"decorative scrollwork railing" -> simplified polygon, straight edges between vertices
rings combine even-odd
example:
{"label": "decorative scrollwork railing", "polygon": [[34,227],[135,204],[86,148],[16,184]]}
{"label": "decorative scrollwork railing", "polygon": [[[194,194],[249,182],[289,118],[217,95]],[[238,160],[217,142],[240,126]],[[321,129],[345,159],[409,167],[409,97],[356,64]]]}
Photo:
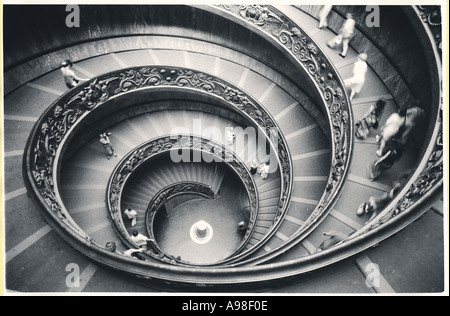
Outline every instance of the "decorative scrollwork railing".
{"label": "decorative scrollwork railing", "polygon": [[[158,250],[158,252],[163,253],[163,251],[158,245],[154,233],[154,226],[155,218],[157,213],[164,204],[171,199],[177,196],[185,194],[192,194],[201,196],[208,199],[213,199],[215,196],[214,192],[211,187],[211,186],[200,183],[192,182],[180,182],[169,186],[159,191],[151,200],[146,211],[145,218],[146,228],[148,236],[155,241],[155,246]],[[254,224],[254,216],[253,218],[253,226]]]}
{"label": "decorative scrollwork railing", "polygon": [[[281,174],[281,192],[276,215],[271,229],[267,235],[250,250],[255,251],[275,232],[277,226],[281,221],[289,204],[293,184],[292,163],[286,142],[274,119],[270,115],[258,102],[241,90],[225,81],[207,74],[184,68],[157,66],[147,67],[137,67],[116,71],[103,75],[77,86],[65,94],[49,107],[36,124],[30,136],[24,163],[25,169],[30,171],[29,179],[32,184],[33,190],[38,193],[43,205],[47,208],[71,229],[75,230],[78,234],[89,240],[89,238],[73,221],[62,203],[57,185],[58,177],[60,150],[79,121],[85,118],[95,109],[107,106],[108,102],[114,98],[140,90],[153,88],[164,89],[188,89],[197,93],[206,94],[218,99],[243,116],[263,133],[276,155]],[[277,148],[274,148],[273,139],[277,139]]]}
{"label": "decorative scrollwork railing", "polygon": [[[256,222],[259,205],[259,200],[255,182],[247,166],[231,151],[224,146],[212,140],[197,136],[189,135],[168,135],[143,143],[128,154],[121,160],[112,173],[108,185],[106,195],[107,206],[110,218],[114,225],[115,230],[124,243],[130,247],[135,247],[131,240],[122,218],[121,203],[123,191],[131,175],[140,167],[147,163],[151,163],[151,159],[162,154],[180,150],[197,151],[205,153],[212,156],[214,161],[225,163],[241,180],[246,190],[250,203],[250,218],[246,233],[241,244],[235,252],[238,253],[244,248],[253,232]],[[175,187],[165,188],[149,201],[149,210],[156,210],[168,193],[175,194],[174,190],[179,190],[183,187],[177,186]],[[161,250],[158,254],[146,253],[155,259],[160,260],[173,259],[166,256]],[[153,212],[147,214],[147,224],[150,224]],[[190,187],[184,186],[184,190]]]}
{"label": "decorative scrollwork railing", "polygon": [[[126,77],[134,77],[133,72],[140,72],[138,68],[114,72],[80,85],[59,98],[39,119],[32,131],[25,150],[24,159],[25,182],[30,193],[36,197],[45,209],[46,220],[52,220],[53,226],[62,227],[61,232],[69,243],[94,260],[114,269],[125,271],[140,280],[150,282],[161,281],[165,285],[178,285],[190,288],[204,288],[208,286],[224,286],[228,289],[236,290],[236,284],[250,284],[280,282],[287,277],[294,277],[351,256],[383,239],[380,235],[381,230],[399,221],[400,217],[410,214],[417,214],[422,200],[442,186],[442,158],[434,159],[441,156],[442,132],[437,130],[443,126],[437,126],[429,147],[423,157],[423,162],[394,203],[394,207],[389,206],[386,210],[390,212],[401,206],[400,211],[387,221],[381,221],[379,225],[348,241],[322,252],[286,262],[263,265],[257,267],[212,269],[208,268],[176,267],[131,259],[108,251],[92,242],[89,238],[73,221],[62,203],[58,190],[58,175],[59,160],[65,142],[76,124],[88,115],[90,111],[106,104],[108,100],[122,93],[115,94],[124,75],[124,85],[129,85],[131,90],[157,87],[159,80],[155,78],[150,82],[136,78],[131,81],[140,83],[126,83]],[[348,103],[337,73],[327,60],[319,51],[315,58],[320,69],[315,69],[312,61],[312,72],[308,70],[312,78],[317,78],[316,84],[323,94],[327,112],[332,123],[333,153],[333,168],[338,171],[333,172],[329,180],[329,194],[337,196],[345,175],[338,170],[347,170],[351,152],[351,118]],[[294,29],[295,23],[273,10],[282,23],[276,18],[270,18],[265,10],[257,15],[243,7],[238,7],[239,10],[233,9],[237,14],[230,14],[258,29],[292,54],[304,50],[299,56],[309,53],[301,38],[306,35]],[[209,89],[210,85],[202,85],[200,80],[198,85],[179,85],[180,81],[162,80],[162,86],[183,87],[220,96]],[[269,30],[277,25],[290,34],[284,41]],[[227,100],[230,105],[237,109],[240,101],[234,97],[237,102]],[[292,38],[303,48],[291,50],[293,43]],[[382,213],[370,225],[387,215]],[[308,68],[299,58],[299,65]],[[150,67],[146,67],[144,73],[148,75]],[[409,199],[404,205],[399,199]],[[334,86],[329,80],[338,80]],[[233,6],[228,6],[223,11],[227,11]],[[333,202],[331,195],[327,200]],[[160,67],[168,72],[167,67]],[[368,239],[368,243],[360,245]],[[269,24],[273,26],[264,29]],[[325,87],[331,85],[331,90]],[[132,74],[126,75],[129,70]]]}
{"label": "decorative scrollwork railing", "polygon": [[303,238],[326,217],[339,195],[348,172],[353,148],[353,118],[347,91],[339,74],[333,65],[311,37],[307,34],[292,20],[272,6],[256,5],[220,5],[213,8],[204,8],[213,11],[218,11],[232,19],[258,32],[284,50],[287,55],[294,58],[298,65],[302,68],[316,86],[324,105],[324,109],[328,116],[331,133],[332,158],[331,165],[331,170],[324,193],[315,209],[298,231],[294,235],[291,239],[295,243]]}
{"label": "decorative scrollwork railing", "polygon": [[[70,217],[62,205],[58,190],[54,185],[57,181],[55,172],[57,168],[53,163],[58,148],[72,126],[83,116],[87,116],[89,112],[105,104],[113,98],[142,89],[159,88],[183,88],[214,96],[245,117],[261,130],[275,151],[281,173],[281,191],[274,223],[266,235],[247,254],[257,250],[276,232],[289,206],[293,183],[292,161],[285,139],[272,116],[253,98],[238,88],[221,79],[211,75],[184,68],[157,66],[150,66],[125,69],[102,75],[86,83],[81,84],[60,98],[44,115],[39,121],[39,126],[32,135],[31,146],[36,153],[30,160],[37,163],[29,163],[30,169],[36,169],[36,175],[33,182],[40,195],[48,197],[44,204],[55,211],[61,218]],[[287,53],[295,58],[317,87],[325,104],[324,108],[329,118],[332,141],[331,169],[325,191],[316,208],[295,235],[303,236],[314,226],[324,219],[337,199],[346,177],[352,149],[352,118],[347,95],[341,79],[331,63],[312,40],[297,27],[295,23],[271,7],[249,6],[228,6],[221,11],[234,15],[262,31],[278,44],[285,48]],[[260,11],[258,20],[254,17],[253,10]],[[270,141],[277,138],[277,149]]]}

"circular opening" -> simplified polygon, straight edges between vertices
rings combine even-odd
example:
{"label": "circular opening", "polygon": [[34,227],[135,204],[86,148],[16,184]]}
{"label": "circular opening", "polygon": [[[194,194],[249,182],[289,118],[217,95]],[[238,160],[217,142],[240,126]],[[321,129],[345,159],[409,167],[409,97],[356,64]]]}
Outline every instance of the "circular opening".
{"label": "circular opening", "polygon": [[181,261],[191,264],[210,264],[222,261],[232,255],[241,244],[244,238],[245,232],[241,227],[242,223],[248,224],[248,219],[245,211],[248,204],[248,197],[243,193],[244,187],[240,184],[236,175],[226,168],[222,168],[224,173],[218,194],[212,199],[196,195],[189,194],[179,195],[169,200],[157,211],[153,224],[153,234],[160,249],[166,254],[177,258]]}
{"label": "circular opening", "polygon": [[213,230],[212,226],[208,223],[202,220],[201,220],[192,225],[192,226],[190,230],[190,236],[192,240],[193,241],[198,244],[205,244],[212,240],[213,234]]}

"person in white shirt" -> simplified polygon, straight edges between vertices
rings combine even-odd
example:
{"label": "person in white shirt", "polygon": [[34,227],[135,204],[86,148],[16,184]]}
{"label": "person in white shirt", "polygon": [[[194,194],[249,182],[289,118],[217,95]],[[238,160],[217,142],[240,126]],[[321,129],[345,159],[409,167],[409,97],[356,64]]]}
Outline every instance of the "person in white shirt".
{"label": "person in white shirt", "polygon": [[351,89],[350,100],[352,100],[356,94],[359,94],[365,82],[366,74],[368,69],[367,62],[367,54],[363,53],[358,55],[358,59],[355,63],[353,69],[353,76],[345,80],[344,79],[344,83],[347,88]]}
{"label": "person in white shirt", "polygon": [[269,164],[263,163],[259,168],[259,172],[263,180],[267,179],[269,172]]}
{"label": "person in white shirt", "polygon": [[63,60],[61,67],[61,71],[63,75],[66,86],[70,89],[74,87],[81,81],[86,81],[90,79],[88,78],[82,78],[78,77],[72,69],[73,65],[73,63],[69,60],[65,60],[64,62]]}
{"label": "person in white shirt", "polygon": [[133,242],[140,248],[146,251],[147,249],[147,244],[150,242],[154,242],[154,240],[143,235],[139,233],[137,232],[139,231],[134,230],[130,239]]}
{"label": "person in white shirt", "polygon": [[129,207],[124,211],[124,216],[125,214],[130,221],[131,219],[131,225],[132,227],[136,225],[137,219],[136,220],[137,214],[137,212],[133,209]]}
{"label": "person in white shirt", "polygon": [[145,260],[143,258],[136,256],[137,253],[141,253],[145,250],[141,249],[129,249],[123,252],[123,253],[117,250],[117,248],[115,242],[111,241],[110,241],[106,243],[105,248],[106,249],[111,252],[121,255],[125,255],[125,256],[141,260]]}
{"label": "person in white shirt", "polygon": [[141,249],[130,249],[123,252],[123,253],[125,256],[134,258],[138,259],[140,259],[135,256],[132,256],[137,253],[141,253],[145,250]]}
{"label": "person in white shirt", "polygon": [[333,5],[324,5],[321,10],[320,13],[320,20],[318,28],[321,29],[328,26],[327,19],[328,16],[332,9]]}
{"label": "person in white shirt", "polygon": [[327,42],[327,46],[331,48],[333,48],[337,45],[343,44],[342,45],[342,51],[339,55],[344,58],[345,58],[348,51],[349,43],[350,40],[354,34],[355,27],[356,23],[354,19],[353,20],[353,15],[349,13],[347,13],[345,22],[343,24],[340,30],[338,35],[334,37],[329,41]]}
{"label": "person in white shirt", "polygon": [[258,172],[257,171],[259,165],[258,161],[254,160],[253,160],[250,165],[250,172],[253,176],[254,175]]}

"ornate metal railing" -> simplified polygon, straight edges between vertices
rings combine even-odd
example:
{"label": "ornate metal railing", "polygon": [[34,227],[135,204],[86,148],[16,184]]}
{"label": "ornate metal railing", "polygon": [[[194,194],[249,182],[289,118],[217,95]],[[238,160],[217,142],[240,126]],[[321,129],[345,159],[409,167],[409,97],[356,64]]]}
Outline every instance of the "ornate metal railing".
{"label": "ornate metal railing", "polygon": [[[108,185],[106,195],[107,206],[110,218],[114,225],[115,230],[124,243],[130,247],[135,245],[130,241],[130,237],[123,221],[122,214],[121,202],[123,191],[131,175],[142,166],[147,163],[151,163],[151,159],[159,155],[173,151],[179,150],[200,151],[212,156],[215,161],[225,163],[241,180],[246,190],[250,203],[250,218],[247,230],[242,242],[235,253],[240,252],[245,246],[254,229],[257,217],[259,205],[259,200],[255,182],[247,166],[231,151],[226,147],[212,140],[197,136],[189,135],[168,135],[151,140],[142,144],[130,152],[121,160],[112,173]],[[161,201],[158,197],[163,198],[163,193],[170,193],[166,187],[163,191],[158,193],[149,203],[149,209],[156,210]],[[158,255],[147,254],[158,260],[166,260],[161,251]],[[147,217],[147,225],[151,218]],[[181,189],[179,186],[171,189]],[[157,203],[152,206],[152,202]]]}
{"label": "ornate metal railing", "polygon": [[[240,89],[219,78],[207,74],[184,68],[157,66],[148,67],[137,67],[121,70],[102,75],[87,82],[83,83],[69,91],[52,104],[37,122],[30,136],[24,161],[24,166],[33,190],[37,192],[42,204],[61,220],[69,228],[73,229],[85,238],[90,239],[73,221],[62,203],[57,184],[58,171],[60,167],[61,148],[64,148],[65,140],[70,138],[73,128],[93,110],[103,106],[107,106],[108,101],[121,96],[135,91],[154,88],[161,89],[185,89],[216,98],[243,116],[263,133],[271,147],[275,151],[281,176],[281,189],[280,200],[272,228],[265,237],[246,254],[257,250],[276,230],[289,204],[293,181],[292,170],[292,161],[284,138],[275,121],[259,103]],[[277,148],[274,148],[273,139],[277,139]]]}
{"label": "ornate metal railing", "polygon": [[[379,215],[359,230],[350,236],[349,239],[358,237],[373,231],[398,217],[403,213],[413,212],[415,208],[421,208],[421,201],[442,189],[443,185],[444,165],[443,166],[444,150],[443,127],[443,92],[440,87],[435,91],[439,91],[439,95],[433,96],[434,100],[433,116],[437,111],[436,119],[430,122],[430,126],[434,126],[433,132],[430,138],[426,140],[427,146],[423,153],[423,158],[401,191],[394,200],[389,203]],[[436,75],[436,84],[442,85],[442,73],[440,68],[442,64],[440,57],[442,53],[441,35],[442,31],[441,24],[441,15],[439,6],[417,6],[413,8],[417,15],[417,19],[422,21],[429,38],[430,50],[432,56],[435,60],[437,67],[436,72],[432,75]]]}
{"label": "ornate metal railing", "polygon": [[[211,75],[184,68],[157,66],[150,66],[125,69],[102,75],[69,91],[54,103],[39,120],[30,137],[30,151],[26,165],[26,170],[34,170],[32,181],[33,189],[39,192],[42,202],[69,226],[77,230],[80,235],[84,234],[70,218],[61,201],[57,185],[57,173],[59,156],[58,151],[73,126],[82,118],[86,117],[92,110],[104,105],[111,99],[137,90],[156,88],[183,88],[210,95],[217,98],[245,117],[263,132],[273,149],[273,144],[270,140],[276,137],[278,146],[275,150],[281,174],[281,191],[277,211],[273,225],[257,245],[244,253],[248,255],[260,248],[277,230],[289,206],[293,183],[292,162],[285,139],[271,115],[254,99],[238,88],[221,79]],[[321,95],[329,119],[332,139],[332,148],[331,169],[325,191],[316,208],[295,235],[301,239],[324,219],[337,199],[342,188],[348,169],[352,148],[352,119],[346,91],[337,72],[312,39],[305,34],[289,19],[272,7],[250,6],[227,6],[218,10],[233,15],[263,33],[285,49],[287,54],[293,57],[311,78]],[[236,256],[236,260],[241,260],[243,256]]]}
{"label": "ornate metal railing", "polygon": [[[245,108],[250,99],[250,111],[245,111],[251,118],[251,109],[257,111],[251,98],[240,98],[242,92],[229,86],[235,95],[213,92],[218,86],[208,84],[210,76],[193,72],[181,74],[166,67],[144,67],[142,72],[137,68],[107,74],[73,89],[57,100],[39,119],[32,131],[25,150],[24,159],[25,180],[29,193],[39,200],[44,209],[45,218],[73,247],[105,266],[128,273],[143,281],[154,282],[160,280],[163,285],[179,285],[203,290],[209,286],[223,286],[234,291],[239,283],[243,289],[258,284],[268,284],[320,268],[348,257],[377,243],[400,229],[404,219],[411,221],[423,212],[424,202],[442,189],[443,176],[442,171],[443,157],[442,126],[437,124],[429,146],[420,165],[398,197],[385,210],[354,237],[326,251],[287,262],[251,267],[214,269],[206,268],[177,267],[132,259],[113,253],[96,244],[74,223],[61,201],[57,185],[60,157],[70,133],[80,120],[86,117],[90,111],[103,105],[111,98],[132,90],[161,86],[193,89],[201,93],[208,93],[227,101],[235,109]],[[321,53],[314,50],[314,43],[288,19],[270,7],[249,6],[241,7],[228,7],[219,10],[249,25],[265,36],[272,38],[274,43],[285,49],[310,74],[324,98],[333,133],[333,172],[329,179],[328,196],[337,196],[348,166],[351,152],[352,119],[348,107],[348,102],[336,71]],[[266,117],[256,114],[255,122]],[[177,80],[181,76],[188,76],[186,80]],[[151,76],[152,69],[156,70],[157,75]],[[293,183],[289,177],[284,183]],[[279,32],[272,31],[277,25]],[[326,213],[322,207],[322,214]]]}
{"label": "ornate metal railing", "polygon": [[[287,56],[294,59],[309,77],[317,89],[324,104],[324,110],[328,116],[331,133],[332,145],[331,169],[324,193],[315,209],[300,228],[287,243],[297,243],[307,236],[327,215],[337,200],[348,172],[352,154],[353,144],[353,118],[347,91],[339,74],[333,65],[311,37],[301,30],[297,24],[281,12],[272,6],[256,5],[220,5],[212,8],[203,8],[215,12],[219,11],[226,16],[234,21],[242,24],[271,41],[278,47],[282,48]],[[275,252],[280,249],[274,249],[270,252]]]}
{"label": "ornate metal railing", "polygon": [[[164,204],[171,199],[177,196],[185,194],[192,194],[201,196],[208,199],[212,199],[216,196],[211,188],[211,186],[200,183],[192,182],[180,182],[169,186],[161,190],[152,198],[146,211],[145,218],[146,228],[147,234],[151,239],[155,240],[154,246],[157,250],[158,253],[165,253],[158,245],[157,239],[155,238],[154,231],[155,218],[157,213]],[[253,226],[255,221],[255,216],[251,216],[250,220]],[[246,234],[247,239],[250,234]],[[247,231],[250,233],[251,229]]]}
{"label": "ornate metal railing", "polygon": [[[418,20],[422,19],[425,29],[428,34],[431,51],[430,57],[435,60],[437,68],[433,74],[435,83],[440,86],[434,90],[438,93],[434,97],[431,112],[432,118],[429,123],[432,132],[425,140],[425,145],[419,155],[420,160],[416,168],[412,171],[406,183],[394,199],[374,218],[341,242],[325,251],[292,261],[292,265],[297,265],[299,269],[313,269],[322,267],[332,262],[336,262],[355,254],[371,246],[376,245],[382,240],[396,233],[421,216],[427,211],[434,198],[442,194],[444,170],[443,161],[444,149],[443,132],[443,114],[442,110],[443,104],[442,91],[440,87],[442,83],[441,62],[440,58],[441,52],[439,31],[436,27],[437,23],[431,25],[434,29],[430,31],[430,17],[425,19],[423,7],[413,7],[416,12]],[[275,256],[283,251],[287,251],[291,245],[285,243],[284,248],[265,257],[253,258],[239,263],[240,265],[247,264],[260,264]],[[438,13],[432,10],[433,17],[437,19]],[[433,10],[438,9],[433,6]]]}

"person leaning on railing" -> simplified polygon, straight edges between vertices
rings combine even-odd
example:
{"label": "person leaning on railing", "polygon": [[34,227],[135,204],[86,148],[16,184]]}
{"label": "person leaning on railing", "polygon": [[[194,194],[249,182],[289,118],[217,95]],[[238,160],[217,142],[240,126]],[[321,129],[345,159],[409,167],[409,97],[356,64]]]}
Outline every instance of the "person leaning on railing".
{"label": "person leaning on railing", "polygon": [[145,251],[147,251],[148,247],[148,245],[153,246],[154,240],[145,236],[144,235],[139,233],[139,232],[135,230],[132,233],[132,237],[131,235],[130,240],[136,244],[137,246]]}
{"label": "person leaning on railing", "polygon": [[61,65],[61,70],[66,86],[70,89],[74,87],[81,81],[86,81],[91,80],[88,78],[82,78],[78,77],[72,69],[73,65],[73,63],[69,60],[64,60]]}
{"label": "person leaning on railing", "polygon": [[131,219],[131,226],[135,226],[137,221],[137,212],[135,210],[130,207],[128,207],[124,212],[124,216],[125,214],[130,221]]}
{"label": "person leaning on railing", "polygon": [[111,252],[133,258],[141,260],[146,260],[138,254],[142,253],[145,250],[141,249],[134,249],[132,248],[127,250],[122,253],[117,250],[115,242],[114,242],[111,241],[106,243],[105,248],[106,249]]}

